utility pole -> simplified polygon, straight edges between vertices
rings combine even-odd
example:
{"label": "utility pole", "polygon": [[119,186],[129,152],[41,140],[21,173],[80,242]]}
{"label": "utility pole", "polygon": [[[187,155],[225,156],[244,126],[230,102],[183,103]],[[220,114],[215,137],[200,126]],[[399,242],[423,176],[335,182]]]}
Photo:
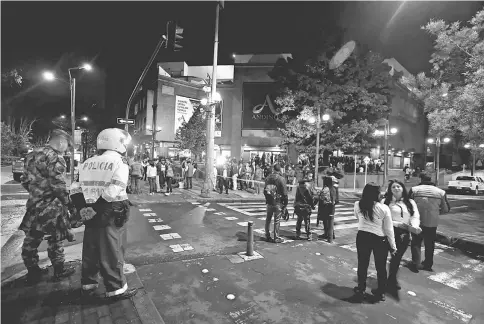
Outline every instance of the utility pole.
{"label": "utility pole", "polygon": [[152,112],[153,110],[152,117],[152,137],[151,154],[151,158],[154,159],[155,157],[155,143],[157,131],[156,130],[157,107],[158,95],[158,77],[156,81],[156,86],[153,95],[153,99]]}
{"label": "utility pole", "polygon": [[74,183],[74,164],[75,158],[74,160],[75,148],[75,124],[76,120],[75,113],[75,97],[76,79],[73,75],[72,77],[71,69],[69,69],[71,100],[71,125],[72,139],[74,143],[71,147],[70,165],[71,183],[71,184]]}
{"label": "utility pole", "polygon": [[212,74],[211,91],[210,102],[208,103],[207,120],[207,131],[206,160],[206,164],[205,181],[201,193],[202,197],[210,197],[213,186],[211,183],[212,179],[213,167],[214,139],[215,123],[215,117],[213,112],[214,106],[211,101],[213,101],[216,96],[217,74],[218,48],[219,19],[220,4],[218,1],[216,5],[215,28],[214,42],[213,65]]}
{"label": "utility pole", "polygon": [[388,118],[385,122],[384,133],[384,170],[383,183],[383,187],[385,187],[387,182],[388,170],[388,131],[389,125]]}
{"label": "utility pole", "polygon": [[437,187],[439,184],[439,178],[440,160],[440,147],[441,143],[440,134],[436,139],[436,155],[435,162],[436,170],[436,174],[435,183]]}

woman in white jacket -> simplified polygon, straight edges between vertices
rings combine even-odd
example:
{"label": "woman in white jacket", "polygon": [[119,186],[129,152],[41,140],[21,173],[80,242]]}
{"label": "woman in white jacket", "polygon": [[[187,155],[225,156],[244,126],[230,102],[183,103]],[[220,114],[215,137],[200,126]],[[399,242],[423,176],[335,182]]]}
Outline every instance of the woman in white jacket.
{"label": "woman in white jacket", "polygon": [[382,202],[390,208],[393,224],[397,250],[395,254],[391,259],[389,269],[389,273],[387,285],[389,289],[400,290],[401,288],[397,280],[397,274],[401,260],[408,247],[410,240],[410,231],[418,233],[420,232],[420,215],[415,201],[409,198],[405,185],[401,181],[395,180],[391,180],[386,193],[385,198]]}
{"label": "woman in white jacket", "polygon": [[363,297],[366,289],[367,274],[371,253],[373,252],[375,266],[377,273],[378,288],[371,291],[377,300],[384,301],[385,297],[387,278],[386,264],[389,248],[393,256],[396,249],[392,219],[389,207],[379,202],[380,198],[380,186],[374,183],[368,183],[364,188],[361,199],[355,203],[354,210],[355,215],[358,220],[358,231],[356,241],[358,264],[357,274],[358,278],[358,286],[353,289],[358,297]]}

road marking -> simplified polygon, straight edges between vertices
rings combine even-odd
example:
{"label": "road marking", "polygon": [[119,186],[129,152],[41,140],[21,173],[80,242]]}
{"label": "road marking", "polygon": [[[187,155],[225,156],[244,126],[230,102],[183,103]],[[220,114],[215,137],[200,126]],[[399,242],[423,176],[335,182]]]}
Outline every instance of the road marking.
{"label": "road marking", "polygon": [[157,214],[155,213],[144,213],[143,216],[148,217],[157,216]]}
{"label": "road marking", "polygon": [[224,217],[225,219],[230,220],[235,220],[239,218],[235,217]]}
{"label": "road marking", "polygon": [[210,204],[211,203],[207,203],[202,206],[207,207],[210,205]]}
{"label": "road marking", "polygon": [[451,210],[454,210],[460,208],[467,208],[469,207],[465,205],[461,205],[463,206],[451,207]]}
{"label": "road marking", "polygon": [[207,208],[206,211],[216,211],[216,209],[211,208]]}
{"label": "road marking", "polygon": [[240,222],[236,224],[240,225],[238,226],[248,226],[248,222]]}
{"label": "road marking", "polygon": [[160,237],[164,240],[178,239],[182,237],[177,233],[170,233],[168,234],[161,234]]}
{"label": "road marking", "polygon": [[194,248],[189,244],[180,244],[176,245],[170,245],[170,248],[176,253],[185,251],[194,250]]}
{"label": "road marking", "polygon": [[157,231],[160,230],[164,230],[171,229],[171,227],[167,225],[156,225],[152,227]]}
{"label": "road marking", "polygon": [[443,272],[427,277],[430,279],[437,282],[441,283],[457,290],[458,290],[464,286],[465,286],[474,280],[473,276],[469,274],[466,275],[460,278],[455,277],[457,273],[459,273],[460,269],[456,269],[448,272]]}
{"label": "road marking", "polygon": [[199,205],[201,203],[197,202],[192,202],[193,205]]}
{"label": "road marking", "polygon": [[153,210],[150,209],[139,209],[140,212],[149,212]]}
{"label": "road marking", "polygon": [[265,235],[265,229],[255,229],[254,232],[262,235]]}
{"label": "road marking", "polygon": [[472,314],[468,314],[463,311],[458,309],[453,306],[437,300],[433,300],[429,302],[440,307],[444,309],[445,313],[446,313],[460,320],[465,323],[469,323],[469,322],[472,318]]}
{"label": "road marking", "polygon": [[151,223],[155,223],[162,222],[164,221],[160,218],[156,218],[158,219],[150,219],[148,220],[150,224]]}

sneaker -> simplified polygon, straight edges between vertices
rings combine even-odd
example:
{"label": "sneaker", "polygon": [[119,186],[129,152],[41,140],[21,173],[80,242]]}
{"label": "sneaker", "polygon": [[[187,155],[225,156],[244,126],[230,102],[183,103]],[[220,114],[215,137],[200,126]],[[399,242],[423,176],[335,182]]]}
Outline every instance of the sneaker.
{"label": "sneaker", "polygon": [[365,293],[365,289],[363,288],[361,288],[357,286],[358,287],[354,287],[353,290],[356,296],[358,296],[363,297]]}
{"label": "sneaker", "polygon": [[397,290],[401,290],[401,286],[399,284],[397,280],[389,280],[387,283],[388,290],[393,290],[391,289]]}
{"label": "sneaker", "polygon": [[385,294],[383,293],[378,289],[371,289],[372,294],[376,297],[377,301],[385,301]]}
{"label": "sneaker", "polygon": [[75,273],[76,269],[71,267],[67,268],[63,265],[65,264],[60,264],[62,265],[58,265],[54,266],[54,279],[55,281],[64,278],[68,277]]}
{"label": "sneaker", "polygon": [[407,264],[409,265],[407,266],[410,271],[414,273],[419,273],[419,269],[418,268],[414,263],[409,263],[411,264]]}
{"label": "sneaker", "polygon": [[280,237],[276,238],[273,240],[273,243],[283,243],[284,241],[284,239]]}
{"label": "sneaker", "polygon": [[312,236],[308,236],[307,239],[307,241],[312,241]]}
{"label": "sneaker", "polygon": [[136,295],[138,291],[138,288],[129,288],[131,289],[127,289],[123,294],[112,296],[107,297],[107,295],[105,298],[112,301],[116,301],[126,299],[128,299]]}
{"label": "sneaker", "polygon": [[271,237],[270,236],[266,236],[265,240],[268,242],[272,242],[273,241]]}

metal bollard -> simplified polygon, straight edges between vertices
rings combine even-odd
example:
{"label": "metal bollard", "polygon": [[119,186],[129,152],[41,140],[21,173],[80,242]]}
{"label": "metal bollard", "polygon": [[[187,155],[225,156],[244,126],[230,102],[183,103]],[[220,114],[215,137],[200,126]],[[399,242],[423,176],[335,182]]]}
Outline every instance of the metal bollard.
{"label": "metal bollard", "polygon": [[253,244],[253,223],[254,222],[250,221],[248,223],[248,229],[247,236],[248,234],[247,243],[247,248],[246,255],[249,256],[253,256],[254,249]]}
{"label": "metal bollard", "polygon": [[328,241],[329,243],[333,243],[334,225],[334,216],[330,216],[328,220]]}

